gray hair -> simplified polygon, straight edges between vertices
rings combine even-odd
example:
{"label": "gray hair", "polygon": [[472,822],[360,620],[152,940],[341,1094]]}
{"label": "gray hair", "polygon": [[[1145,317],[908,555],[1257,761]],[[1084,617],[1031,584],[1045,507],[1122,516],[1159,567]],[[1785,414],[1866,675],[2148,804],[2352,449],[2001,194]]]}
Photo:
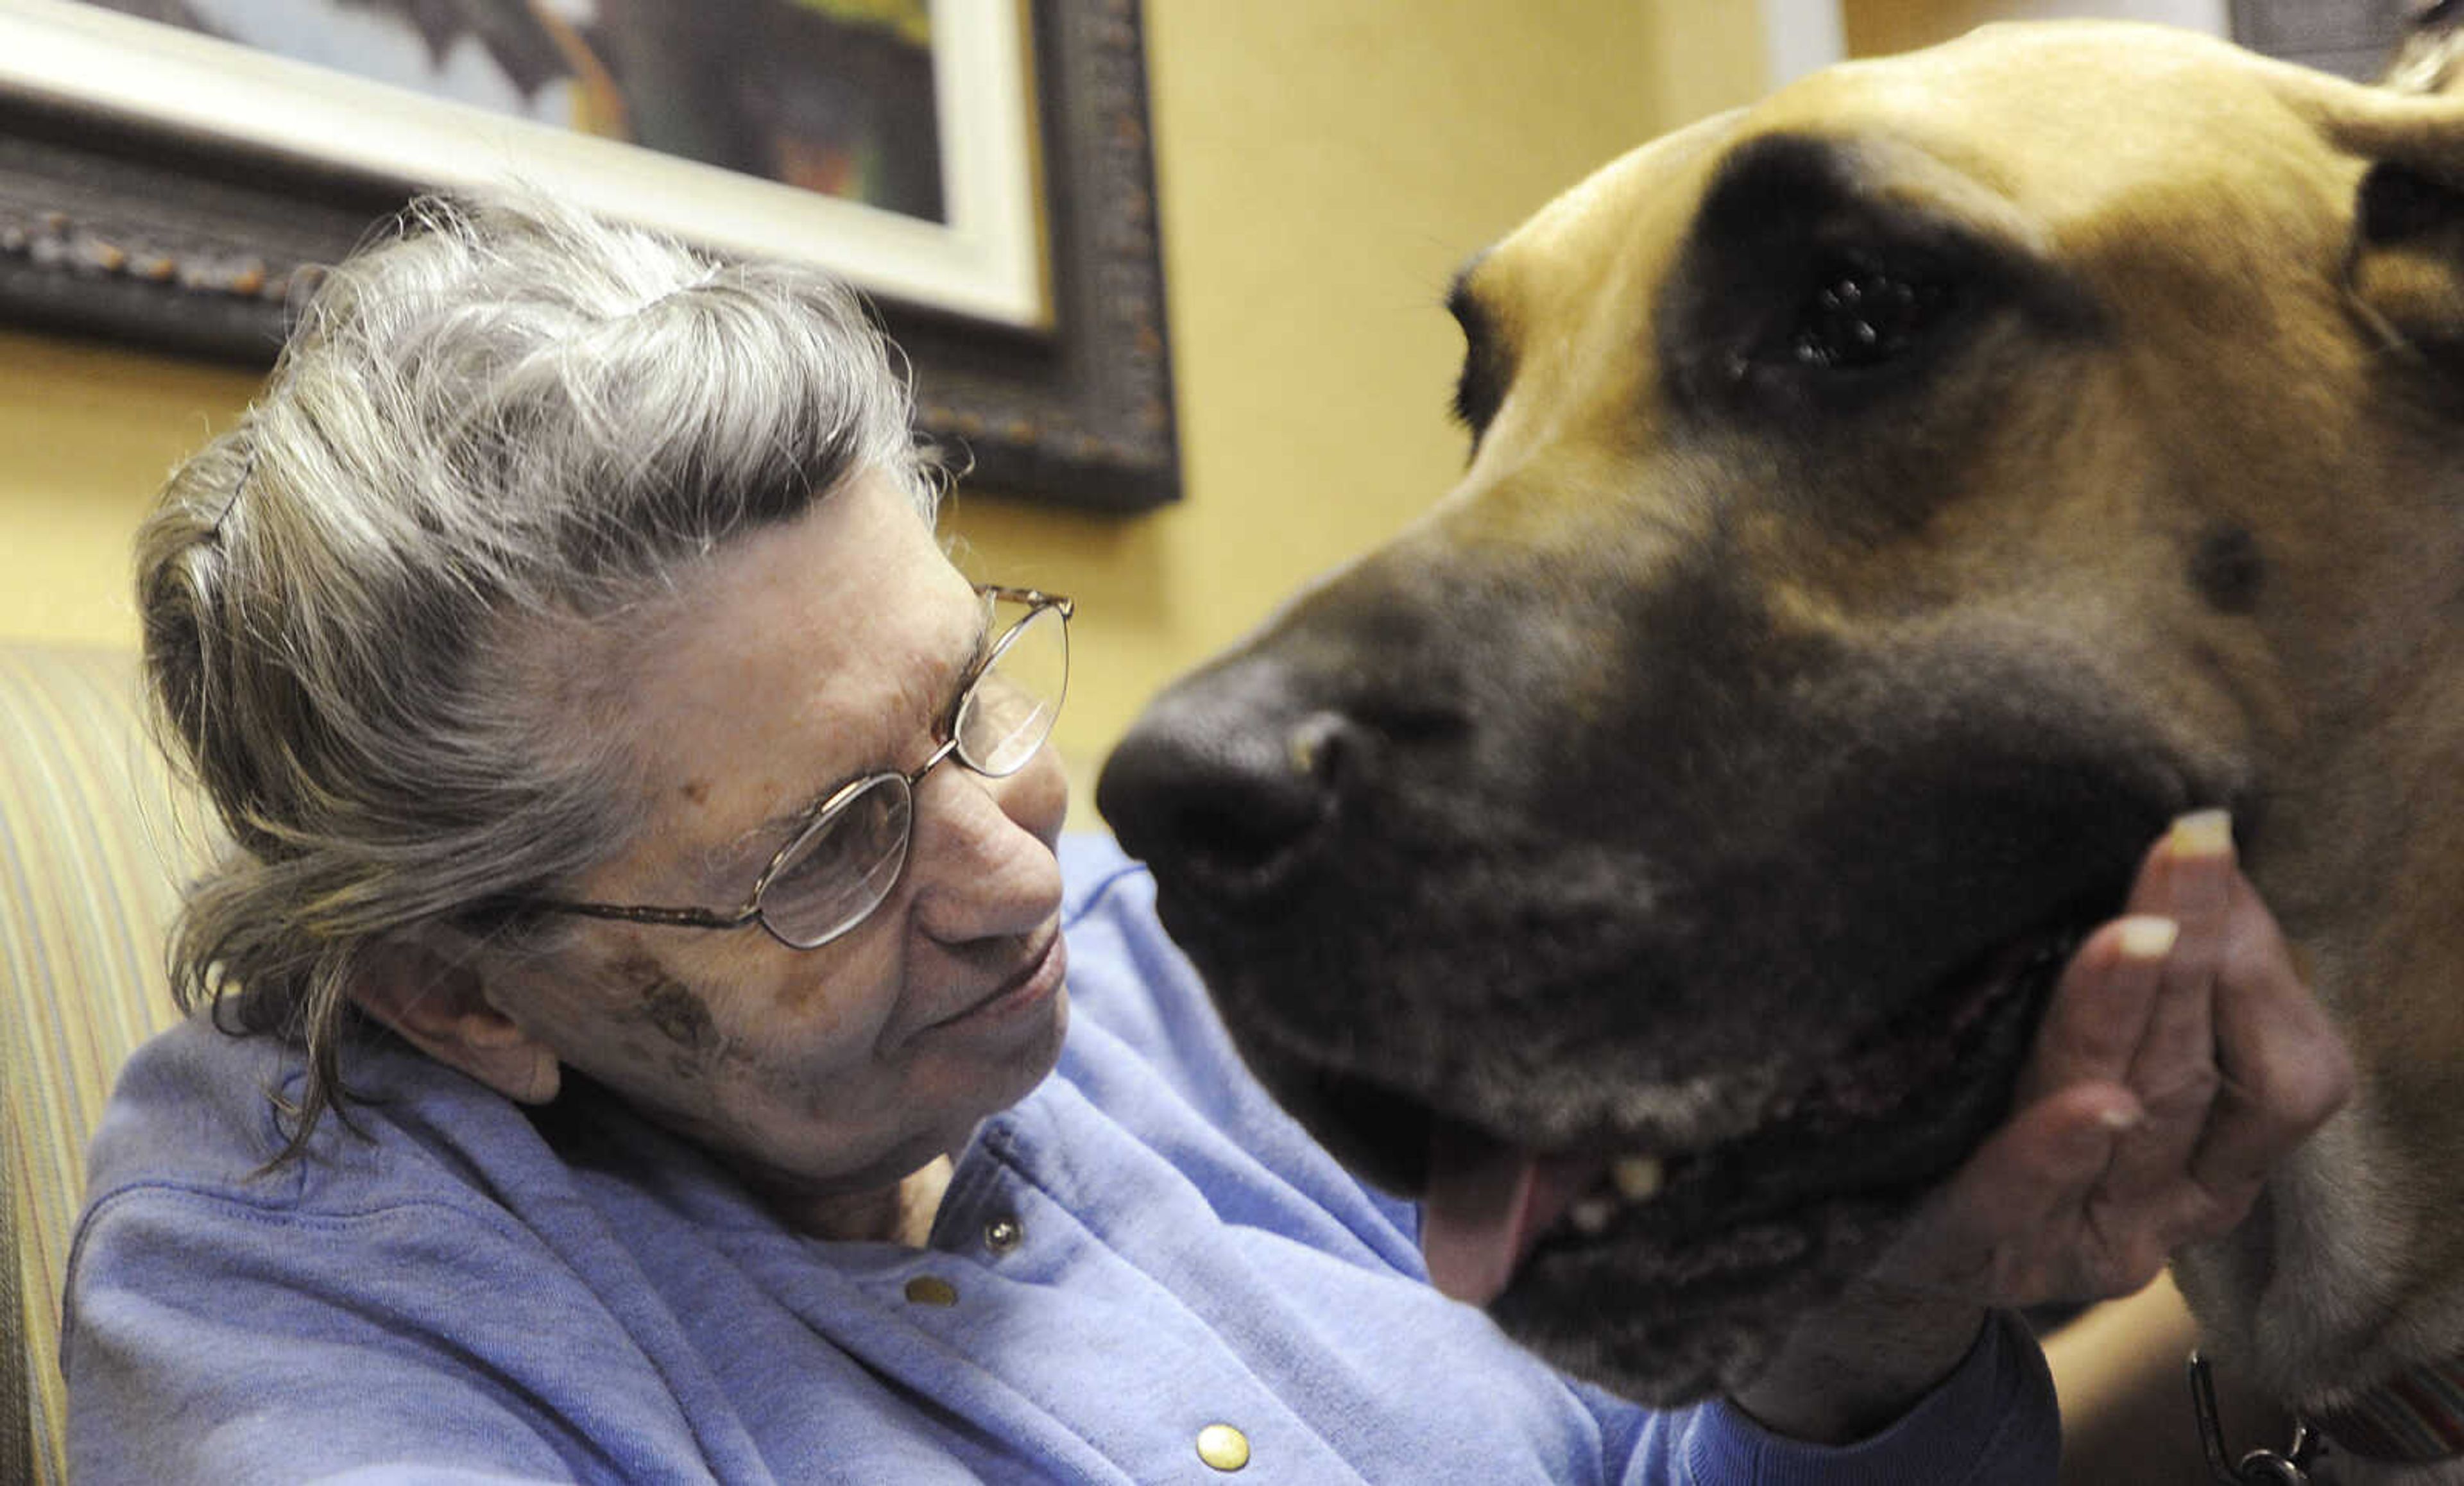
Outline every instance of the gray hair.
{"label": "gray hair", "polygon": [[902,483],[929,526],[943,478],[913,432],[911,397],[890,346],[853,295],[819,272],[782,264],[736,264],[530,196],[468,204],[428,198],[321,279],[259,397],[239,421],[173,471],[137,542],[137,588],[148,686],[167,748],[203,787],[231,843],[189,888],[168,951],[172,986],[184,1012],[207,1006],[226,1032],[280,1035],[307,1050],[308,1082],[291,1112],[289,1158],[343,1096],[338,1050],[355,968],[386,937],[533,890],[614,854],[643,822],[617,682],[558,660],[614,615],[643,623],[686,567],[739,535],[794,519],[858,473],[878,470]]}

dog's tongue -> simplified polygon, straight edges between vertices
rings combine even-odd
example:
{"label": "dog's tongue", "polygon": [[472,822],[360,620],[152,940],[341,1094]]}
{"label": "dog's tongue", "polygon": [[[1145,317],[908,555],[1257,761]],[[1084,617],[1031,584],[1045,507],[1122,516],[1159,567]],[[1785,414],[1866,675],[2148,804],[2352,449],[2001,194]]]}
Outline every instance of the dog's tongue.
{"label": "dog's tongue", "polygon": [[1452,1298],[1484,1307],[1501,1293],[1538,1237],[1601,1172],[1601,1163],[1591,1158],[1537,1157],[1463,1129],[1441,1129],[1431,1141],[1428,1186],[1422,1204],[1421,1248],[1436,1288]]}

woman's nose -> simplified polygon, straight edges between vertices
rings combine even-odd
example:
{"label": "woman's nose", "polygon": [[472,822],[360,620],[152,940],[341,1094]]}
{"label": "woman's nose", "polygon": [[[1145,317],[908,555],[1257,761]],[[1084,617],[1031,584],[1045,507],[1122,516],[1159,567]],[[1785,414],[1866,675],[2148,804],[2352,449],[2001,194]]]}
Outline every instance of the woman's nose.
{"label": "woman's nose", "polygon": [[1013,775],[992,779],[960,767],[936,769],[918,787],[910,863],[915,925],[934,938],[950,944],[1032,932],[1059,910],[1062,887],[1055,849],[1067,806],[1067,776],[1048,745]]}

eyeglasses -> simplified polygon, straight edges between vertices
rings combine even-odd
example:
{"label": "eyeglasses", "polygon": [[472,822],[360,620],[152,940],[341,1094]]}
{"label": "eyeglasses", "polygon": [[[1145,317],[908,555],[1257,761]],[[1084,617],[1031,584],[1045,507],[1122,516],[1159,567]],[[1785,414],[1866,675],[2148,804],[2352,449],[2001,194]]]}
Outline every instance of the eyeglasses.
{"label": "eyeglasses", "polygon": [[1070,600],[1027,589],[979,586],[992,621],[1006,607],[1025,609],[985,651],[964,683],[933,754],[913,772],[882,771],[847,782],[815,806],[759,876],[743,907],[732,912],[702,908],[615,905],[525,897],[507,906],[596,918],[699,929],[735,929],[758,921],[775,939],[795,950],[814,950],[855,929],[887,900],[904,869],[912,840],[915,788],[948,757],[984,777],[1004,777],[1023,769],[1047,738],[1066,693],[1068,667],[1067,622],[1075,607]]}

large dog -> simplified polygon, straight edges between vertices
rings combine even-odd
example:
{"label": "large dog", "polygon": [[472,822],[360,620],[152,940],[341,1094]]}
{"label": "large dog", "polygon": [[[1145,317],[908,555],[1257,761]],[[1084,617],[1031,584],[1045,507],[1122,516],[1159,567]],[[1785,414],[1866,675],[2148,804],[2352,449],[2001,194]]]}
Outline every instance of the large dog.
{"label": "large dog", "polygon": [[2361,1095],[2280,1173],[2250,1222],[2185,1267],[2211,1349],[2296,1410],[2341,1420],[2464,1366],[2464,102],[2360,87],[2172,31],[2075,23],[1991,30],[1936,52],[1831,70],[1614,162],[1472,263],[1452,299],[1468,342],[1457,401],[1474,448],[1463,483],[1395,542],[1302,595],[1248,642],[1165,694],[1109,763],[1099,797],[1268,1086],[1357,1169],[1521,1260],[1494,1313],[1544,1354],[1645,1399],[1681,1399],[1749,1376],[1787,1321],[1860,1265],[2002,1112],[2046,974],[2075,932],[2116,907],[2140,852],[2177,811],[2230,806],[2247,863],[2355,1049]]}

